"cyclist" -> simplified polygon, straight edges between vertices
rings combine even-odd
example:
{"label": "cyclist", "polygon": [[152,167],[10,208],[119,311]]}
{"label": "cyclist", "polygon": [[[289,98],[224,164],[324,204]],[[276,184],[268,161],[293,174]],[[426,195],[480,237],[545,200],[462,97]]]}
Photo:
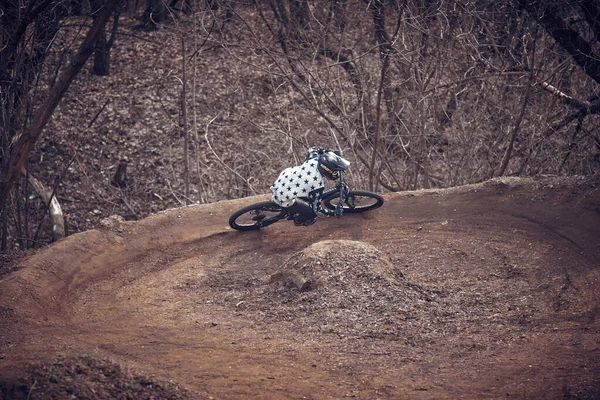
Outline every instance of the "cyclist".
{"label": "cyclist", "polygon": [[287,208],[292,215],[296,214],[294,221],[295,226],[310,226],[316,221],[317,212],[327,215],[333,215],[332,211],[323,209],[320,204],[320,199],[324,189],[324,182],[323,177],[333,180],[337,179],[340,171],[346,171],[351,163],[342,157],[340,151],[311,147],[306,154],[304,164],[297,166],[289,167],[282,171],[278,178],[271,187],[273,193],[272,200],[281,206]]}

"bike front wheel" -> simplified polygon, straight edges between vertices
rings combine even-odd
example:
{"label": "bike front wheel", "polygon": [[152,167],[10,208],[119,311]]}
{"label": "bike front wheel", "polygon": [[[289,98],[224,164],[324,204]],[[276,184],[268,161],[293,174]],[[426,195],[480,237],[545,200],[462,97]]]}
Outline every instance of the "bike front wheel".
{"label": "bike front wheel", "polygon": [[268,226],[286,217],[282,207],[272,201],[263,201],[265,202],[256,203],[243,208],[235,212],[229,219],[229,224],[231,228],[242,231],[255,230]]}
{"label": "bike front wheel", "polygon": [[[383,197],[375,193],[364,191],[356,191],[352,190],[347,195],[343,204],[343,213],[360,213],[378,208],[383,205],[384,201]],[[331,210],[335,210],[339,202],[340,194],[339,192],[334,192],[322,200],[324,207]]]}

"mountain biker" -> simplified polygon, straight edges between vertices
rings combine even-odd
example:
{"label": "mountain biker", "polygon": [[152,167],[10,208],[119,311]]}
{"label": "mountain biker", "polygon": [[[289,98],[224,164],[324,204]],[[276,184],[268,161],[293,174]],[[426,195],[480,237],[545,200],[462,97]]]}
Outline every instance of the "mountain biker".
{"label": "mountain biker", "polygon": [[351,163],[342,157],[340,150],[334,150],[311,147],[306,154],[304,164],[287,168],[281,172],[277,179],[271,187],[273,193],[272,200],[289,211],[291,215],[296,214],[294,221],[295,226],[310,226],[316,221],[317,212],[327,215],[333,215],[332,211],[323,209],[320,204],[320,198],[324,188],[324,182],[323,177],[333,180],[337,179],[340,171],[346,171]]}

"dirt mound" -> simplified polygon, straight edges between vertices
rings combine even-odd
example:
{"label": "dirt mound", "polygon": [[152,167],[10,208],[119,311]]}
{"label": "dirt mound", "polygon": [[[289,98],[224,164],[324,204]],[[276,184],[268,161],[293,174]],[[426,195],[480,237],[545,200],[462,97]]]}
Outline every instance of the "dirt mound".
{"label": "dirt mound", "polygon": [[198,400],[198,396],[171,382],[163,382],[147,376],[138,374],[124,369],[118,364],[108,360],[100,360],[88,357],[75,358],[71,357],[61,359],[53,363],[47,363],[33,364],[28,367],[29,376],[20,378],[9,388],[0,388],[0,395],[5,399],[26,400],[47,399],[133,399]]}
{"label": "dirt mound", "polygon": [[403,276],[400,270],[393,265],[390,260],[371,244],[358,241],[342,240],[330,240],[315,243],[290,257],[282,267],[282,270],[271,276],[270,283],[280,282],[286,287],[294,287],[301,291],[323,288],[320,290],[328,295],[341,292],[346,294],[348,301],[355,302],[362,302],[364,295],[374,288],[378,288],[382,286],[399,286]]}
{"label": "dirt mound", "polygon": [[[277,272],[256,276],[251,280],[243,273],[216,271],[205,276],[195,286],[207,286],[218,293],[212,301],[229,309],[234,313],[242,313],[256,323],[267,325],[276,324],[292,332],[300,333],[315,340],[322,335],[337,335],[350,340],[343,345],[351,352],[366,347],[363,342],[352,342],[351,338],[394,340],[405,339],[407,321],[414,320],[417,314],[430,314],[445,305],[436,300],[436,290],[425,289],[417,283],[407,281],[398,266],[392,262],[388,256],[369,243],[351,240],[324,240],[312,244],[290,256],[276,268]],[[427,317],[417,324],[428,323]]]}
{"label": "dirt mound", "polygon": [[[425,299],[422,292],[407,284],[401,271],[384,254],[371,244],[358,241],[344,240],[329,240],[315,243],[293,255],[281,266],[281,270],[270,276],[268,283],[257,290],[257,299],[264,299],[279,305],[272,308],[272,316],[283,318],[297,310],[301,310],[301,315],[295,320],[296,328],[303,327],[309,330],[316,327],[323,332],[344,332],[351,335],[368,336],[385,334],[400,320],[404,319],[407,310]],[[249,311],[257,305],[248,305]]]}
{"label": "dirt mound", "polygon": [[[292,255],[273,273],[265,275],[245,284],[235,281],[244,278],[229,274],[218,273],[207,276],[205,284],[214,289],[219,288],[224,291],[215,301],[251,316],[252,320],[268,324],[290,322],[288,328],[297,331],[327,333],[344,332],[345,335],[358,336],[380,335],[405,317],[408,309],[427,299],[426,295],[414,285],[407,284],[402,273],[386,256],[374,246],[365,242],[348,240],[327,240],[317,242]],[[240,286],[246,287],[240,292]]]}

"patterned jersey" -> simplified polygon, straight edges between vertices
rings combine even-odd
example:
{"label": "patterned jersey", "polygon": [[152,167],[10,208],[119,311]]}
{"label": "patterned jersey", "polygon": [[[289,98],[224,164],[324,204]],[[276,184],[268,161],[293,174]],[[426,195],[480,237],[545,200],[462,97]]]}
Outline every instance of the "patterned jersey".
{"label": "patterned jersey", "polygon": [[301,165],[287,168],[281,173],[276,181],[271,187],[273,193],[272,200],[283,207],[288,207],[296,197],[304,197],[309,198],[314,196],[314,192],[324,188],[323,176],[318,169],[318,159],[314,158],[310,158]]}

